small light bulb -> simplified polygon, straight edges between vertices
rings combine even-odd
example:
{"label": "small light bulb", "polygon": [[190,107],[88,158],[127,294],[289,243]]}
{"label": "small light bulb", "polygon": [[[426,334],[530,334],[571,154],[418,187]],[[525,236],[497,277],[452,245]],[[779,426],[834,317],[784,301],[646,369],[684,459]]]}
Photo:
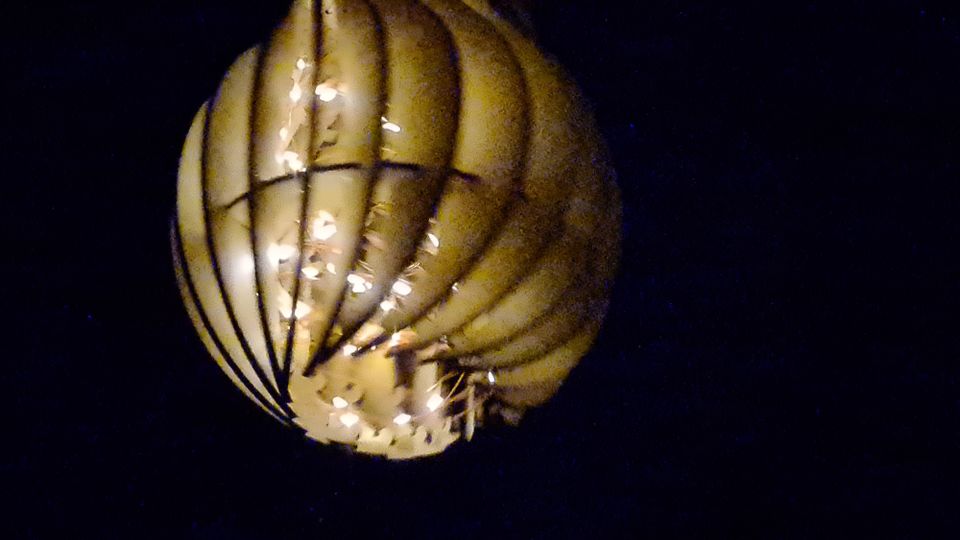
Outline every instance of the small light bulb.
{"label": "small light bulb", "polygon": [[343,425],[347,427],[350,427],[354,425],[359,421],[359,417],[353,413],[345,413],[340,416],[340,420]]}
{"label": "small light bulb", "polygon": [[315,239],[323,241],[328,240],[337,233],[337,228],[335,224],[319,218],[314,221],[312,229],[312,234]]}
{"label": "small light bulb", "polygon": [[401,413],[394,418],[394,423],[398,425],[405,425],[409,423],[412,418],[409,414]]}
{"label": "small light bulb", "polygon": [[367,288],[366,286],[367,282],[364,278],[356,274],[350,274],[347,278],[348,283],[351,285],[351,290],[355,293],[361,293],[366,292]]}
{"label": "small light bulb", "polygon": [[393,284],[392,289],[393,292],[401,296],[407,296],[412,292],[412,288],[409,283],[399,280]]}
{"label": "small light bulb", "polygon": [[331,102],[337,97],[338,93],[337,89],[328,85],[326,81],[315,88],[315,93],[321,101],[326,102]]}
{"label": "small light bulb", "polygon": [[289,259],[295,255],[297,250],[295,246],[287,244],[273,244],[268,249],[268,255],[271,260],[275,260],[283,262]]}
{"label": "small light bulb", "polygon": [[240,273],[247,274],[252,273],[255,269],[255,262],[253,257],[245,255],[239,255],[236,260],[236,264],[237,268]]}
{"label": "small light bulb", "polygon": [[438,394],[433,394],[428,400],[426,404],[427,408],[432,411],[436,411],[440,406],[443,402],[442,397]]}
{"label": "small light bulb", "polygon": [[348,402],[340,396],[335,396],[332,400],[334,407],[338,409],[343,409],[348,406]]}

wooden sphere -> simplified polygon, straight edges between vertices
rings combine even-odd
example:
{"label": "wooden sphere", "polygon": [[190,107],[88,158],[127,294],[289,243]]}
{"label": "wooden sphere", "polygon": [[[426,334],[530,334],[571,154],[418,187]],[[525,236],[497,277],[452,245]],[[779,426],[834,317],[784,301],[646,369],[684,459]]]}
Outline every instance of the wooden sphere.
{"label": "wooden sphere", "polygon": [[349,444],[364,452],[403,458],[439,453],[460,436],[471,437],[476,423],[495,411],[510,420],[551,397],[594,340],[604,314],[619,251],[620,201],[594,124],[574,86],[534,43],[481,0],[298,0],[267,43],[243,53],[226,74],[215,96],[200,109],[186,138],[180,167],[173,241],[178,276],[187,309],[205,345],[232,381],[267,412],[319,441]]}

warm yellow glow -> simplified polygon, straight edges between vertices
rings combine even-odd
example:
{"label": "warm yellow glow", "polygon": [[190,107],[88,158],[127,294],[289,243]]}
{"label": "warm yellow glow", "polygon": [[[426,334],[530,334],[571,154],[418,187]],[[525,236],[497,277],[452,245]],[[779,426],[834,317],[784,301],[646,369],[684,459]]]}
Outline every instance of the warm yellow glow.
{"label": "warm yellow glow", "polygon": [[312,235],[315,239],[323,241],[328,240],[336,234],[337,230],[333,216],[327,212],[321,210],[318,217],[313,221],[312,228]]}
{"label": "warm yellow glow", "polygon": [[381,117],[381,121],[383,129],[395,133],[400,133],[401,129],[399,125],[389,121],[386,117]]}
{"label": "warm yellow glow", "polygon": [[272,260],[283,262],[289,259],[295,255],[297,250],[295,246],[287,244],[272,244],[268,249],[268,257]]}
{"label": "warm yellow glow", "polygon": [[351,289],[354,293],[362,293],[372,288],[372,284],[368,283],[366,279],[361,276],[353,273],[347,276],[347,282],[352,286]]}
{"label": "warm yellow glow", "polygon": [[281,153],[276,156],[276,160],[280,165],[286,163],[291,168],[298,171],[303,170],[304,166],[298,153],[293,151],[288,150]]}
{"label": "warm yellow glow", "polygon": [[407,296],[412,292],[412,288],[409,283],[402,280],[397,280],[392,287],[392,291],[397,294],[401,296]]}
{"label": "warm yellow glow", "polygon": [[302,90],[299,84],[295,84],[292,88],[289,94],[290,99],[295,103],[299,101],[302,96]]}
{"label": "warm yellow glow", "polygon": [[341,415],[340,420],[343,425],[347,427],[351,427],[356,424],[359,420],[359,418],[356,414],[347,412]]}
{"label": "warm yellow glow", "polygon": [[427,408],[431,411],[436,411],[440,407],[443,402],[443,399],[440,395],[435,393],[430,397],[426,403]]}
{"label": "warm yellow glow", "polygon": [[[290,296],[285,294],[279,297],[279,310],[282,316],[288,319],[292,317],[290,302],[291,302]],[[300,319],[308,315],[313,310],[310,306],[304,302],[298,300],[295,312],[296,318]]]}
{"label": "warm yellow glow", "polygon": [[329,81],[325,81],[315,88],[315,93],[322,102],[331,102],[337,97],[339,93],[337,89],[329,84]]}
{"label": "warm yellow glow", "polygon": [[492,414],[515,416],[548,400],[595,337],[614,272],[620,229],[618,196],[596,129],[575,90],[557,67],[538,53],[536,44],[488,9],[485,2],[428,2],[294,0],[290,17],[263,43],[240,56],[196,117],[183,149],[173,240],[180,284],[191,318],[216,360],[238,386],[270,414],[319,441],[340,443],[397,460],[439,453],[455,440],[468,438]]}

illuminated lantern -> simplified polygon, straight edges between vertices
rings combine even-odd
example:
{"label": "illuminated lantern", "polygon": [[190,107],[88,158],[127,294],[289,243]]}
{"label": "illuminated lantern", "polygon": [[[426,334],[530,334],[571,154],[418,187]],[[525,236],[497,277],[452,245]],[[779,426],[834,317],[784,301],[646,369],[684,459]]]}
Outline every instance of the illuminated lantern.
{"label": "illuminated lantern", "polygon": [[459,437],[471,438],[476,424],[496,413],[514,422],[526,408],[546,402],[590,346],[604,315],[619,248],[620,202],[595,126],[573,86],[525,35],[482,0],[297,0],[268,43],[244,52],[229,70],[215,96],[200,109],[187,136],[181,162],[173,242],[178,276],[187,309],[206,347],[234,383],[267,412],[319,441],[348,444],[363,452],[402,459],[438,453]]}

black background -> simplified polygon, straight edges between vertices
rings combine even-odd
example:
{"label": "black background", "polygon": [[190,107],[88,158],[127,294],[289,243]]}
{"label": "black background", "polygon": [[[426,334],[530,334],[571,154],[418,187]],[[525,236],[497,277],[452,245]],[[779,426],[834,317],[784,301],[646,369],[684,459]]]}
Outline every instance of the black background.
{"label": "black background", "polygon": [[50,4],[4,8],[7,70],[3,158],[5,254],[6,397],[3,522],[11,538],[199,538],[264,539],[383,534],[401,538],[734,537],[957,537],[960,488],[953,470],[960,455],[960,395],[956,335],[958,150],[960,99],[960,11],[919,2],[711,2],[678,0],[549,2],[535,13],[541,41],[570,71],[592,103],[618,170],[626,208],[624,258],[609,321],[596,346],[553,401],[528,415],[519,429],[494,428],[432,460],[394,464],[311,443],[264,415],[237,392],[208,357],[181,306],[169,258],[168,234],[179,151],[191,119],[235,56],[262,38],[286,12],[286,2],[200,1]]}

